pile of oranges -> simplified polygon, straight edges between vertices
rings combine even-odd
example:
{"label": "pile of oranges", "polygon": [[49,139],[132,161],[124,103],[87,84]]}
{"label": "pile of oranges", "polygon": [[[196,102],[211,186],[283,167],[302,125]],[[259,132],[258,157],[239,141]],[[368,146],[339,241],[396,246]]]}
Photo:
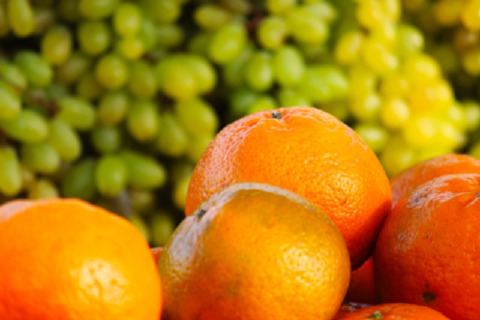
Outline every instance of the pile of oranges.
{"label": "pile of oranges", "polygon": [[293,107],[259,112],[237,120],[220,131],[197,163],[189,186],[184,219],[164,248],[150,248],[139,232],[123,218],[76,199],[39,200],[35,201],[17,200],[0,206],[0,320],[40,319],[83,319],[182,320],[249,319],[356,320],[362,319],[407,320],[480,320],[480,239],[477,234],[480,223],[480,160],[465,155],[448,154],[419,163],[389,179],[375,155],[354,131],[328,113],[309,107]]}

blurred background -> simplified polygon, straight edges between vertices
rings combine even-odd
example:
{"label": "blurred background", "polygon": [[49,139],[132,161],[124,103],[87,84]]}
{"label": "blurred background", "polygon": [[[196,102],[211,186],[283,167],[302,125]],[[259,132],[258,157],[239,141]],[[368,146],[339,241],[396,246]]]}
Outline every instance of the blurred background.
{"label": "blurred background", "polygon": [[215,134],[234,120],[256,111],[299,105],[313,106],[329,112],[355,129],[378,156],[389,177],[421,160],[452,152],[463,152],[480,158],[480,80],[480,0],[265,0],[261,1],[227,0],[210,1],[191,0],[0,0],[0,202],[18,198],[77,197],[99,205],[128,218],[138,227],[153,246],[162,246],[181,219],[190,176],[196,162]]}

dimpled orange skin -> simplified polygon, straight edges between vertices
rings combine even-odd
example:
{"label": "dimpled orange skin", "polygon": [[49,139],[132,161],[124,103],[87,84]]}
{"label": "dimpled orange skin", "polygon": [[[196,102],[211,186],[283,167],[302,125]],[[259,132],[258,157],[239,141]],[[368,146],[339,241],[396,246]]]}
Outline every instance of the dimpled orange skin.
{"label": "dimpled orange skin", "polygon": [[480,160],[465,154],[446,154],[420,162],[404,170],[391,178],[390,180],[392,192],[392,207],[397,203],[400,198],[406,195],[416,187],[434,178],[447,174],[470,173],[480,173]]}
{"label": "dimpled orange skin", "polygon": [[388,304],[383,304],[362,308],[351,312],[340,310],[339,313],[331,320],[400,320],[449,320],[447,317],[436,311],[428,307],[410,304],[400,303],[392,303]]}
{"label": "dimpled orange skin", "polygon": [[408,195],[400,200],[386,220],[379,234],[374,255],[374,270],[376,283],[382,302],[406,302],[430,306],[454,320],[465,320],[480,319],[480,260],[479,256],[480,240],[479,234],[480,226],[480,174],[470,174],[443,175],[419,186]]}
{"label": "dimpled orange skin", "polygon": [[165,298],[162,320],[176,319],[241,320],[290,320],[294,319],[311,320],[330,320],[337,311],[343,299],[349,282],[350,268],[348,252],[342,236],[329,217],[315,206],[289,191],[263,184],[253,183],[238,183],[230,186],[213,196],[194,213],[185,218],[165,246],[159,261],[159,270],[162,278],[163,294]]}
{"label": "dimpled orange skin", "polygon": [[38,320],[66,319],[73,320],[104,320],[115,319],[158,320],[161,310],[160,280],[147,243],[138,231],[126,220],[99,208],[82,201],[70,199],[33,201],[25,200],[16,200],[0,206],[0,319],[17,320],[33,319]]}
{"label": "dimpled orange skin", "polygon": [[391,192],[388,178],[377,157],[353,130],[331,115],[318,109],[309,107],[291,107],[259,112],[242,118],[227,126],[217,134],[197,163],[192,176],[187,194],[185,211],[186,215],[192,214],[202,202],[208,199],[212,194],[233,183],[251,181],[275,185],[295,192],[318,206],[331,217],[344,237],[348,247],[353,269],[359,267],[372,253],[376,235],[391,205]]}

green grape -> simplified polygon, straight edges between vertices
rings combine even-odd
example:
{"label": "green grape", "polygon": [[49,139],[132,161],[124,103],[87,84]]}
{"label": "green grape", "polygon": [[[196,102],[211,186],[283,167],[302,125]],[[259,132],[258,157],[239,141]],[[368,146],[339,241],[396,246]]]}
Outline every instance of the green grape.
{"label": "green grape", "polygon": [[142,15],[142,17],[140,29],[138,33],[138,36],[142,41],[144,45],[144,51],[148,51],[154,48],[157,42],[156,27],[154,23],[150,18],[145,15]]}
{"label": "green grape", "polygon": [[0,192],[7,196],[13,196],[17,195],[20,191],[22,187],[22,177],[20,165],[14,148],[10,146],[0,146],[0,166],[3,170],[0,170]]}
{"label": "green grape", "polygon": [[51,145],[46,142],[41,142],[39,143],[22,144],[21,149],[21,155],[22,163],[28,168],[35,172],[45,174],[50,174],[54,173],[59,169],[61,161],[59,155]]}
{"label": "green grape", "polygon": [[445,74],[450,75],[456,73],[460,71],[461,65],[459,56],[454,47],[449,44],[441,44],[430,48],[430,53],[440,65],[442,69]]}
{"label": "green grape", "polygon": [[207,49],[209,58],[214,62],[218,64],[223,65],[233,61],[240,55],[247,42],[247,36],[245,28],[243,25],[236,23],[230,23],[220,28],[214,33],[212,38],[209,42],[208,49]]}
{"label": "green grape", "polygon": [[27,87],[27,80],[25,76],[17,66],[7,61],[0,60],[0,76],[2,81],[11,86],[15,89],[19,91],[24,91]]}
{"label": "green grape", "polygon": [[469,155],[478,159],[480,159],[480,142],[477,142],[470,146],[469,150],[468,148],[468,153]]}
{"label": "green grape", "polygon": [[363,94],[356,95],[350,97],[350,106],[349,104],[351,114],[357,119],[364,122],[371,121],[376,121],[378,118],[382,103],[382,99],[377,93],[373,92],[366,92]]}
{"label": "green grape", "polygon": [[114,13],[113,18],[113,27],[117,34],[124,36],[131,36],[135,35],[140,31],[142,22],[142,14],[140,9],[135,3],[129,2],[124,2],[119,4]]}
{"label": "green grape", "polygon": [[222,79],[225,84],[233,88],[237,87],[243,84],[244,74],[244,69],[247,62],[252,54],[256,49],[251,45],[246,45],[239,57],[233,61],[222,66]]}
{"label": "green grape", "polygon": [[48,29],[54,25],[56,21],[55,12],[51,9],[53,8],[45,7],[35,7],[34,10],[34,26],[33,35],[42,35],[46,33]]}
{"label": "green grape", "polygon": [[94,100],[100,97],[103,93],[104,89],[99,83],[94,72],[89,70],[82,75],[78,80],[75,87],[75,92],[77,96],[86,100]]}
{"label": "green grape", "polygon": [[282,48],[278,49],[274,55],[273,60],[273,69],[275,76],[276,81],[282,86],[289,86],[297,84],[302,78],[306,68],[305,63],[301,54],[294,46],[283,46]]}
{"label": "green grape", "polygon": [[92,128],[95,122],[95,112],[93,106],[85,100],[71,96],[67,96],[60,99],[57,103],[59,108],[59,112],[57,114],[57,118],[63,121],[67,124],[76,129],[81,130],[87,130]]}
{"label": "green grape", "polygon": [[132,190],[128,190],[130,195],[131,203],[133,210],[139,214],[144,214],[151,210],[155,205],[156,195],[151,191],[135,189],[130,189]]}
{"label": "green grape", "polygon": [[[375,73],[369,68],[362,64],[356,64],[349,68],[348,74],[350,86],[351,94],[354,95],[360,95],[367,91],[374,91],[378,84],[378,77],[376,73]],[[386,78],[390,77],[390,74],[385,77]]]}
{"label": "green grape", "polygon": [[189,142],[189,146],[188,146],[186,155],[188,159],[192,162],[196,163],[200,158],[203,153],[213,138],[211,135],[196,135],[198,136],[191,137],[191,139]]}
{"label": "green grape", "polygon": [[468,101],[463,104],[463,111],[465,115],[465,119],[466,123],[465,123],[467,130],[472,131],[479,127],[480,123],[480,106],[477,102],[469,101]]}
{"label": "green grape", "polygon": [[97,63],[95,67],[95,74],[99,82],[103,87],[111,90],[120,88],[125,84],[128,79],[129,75],[128,65],[126,63],[122,58],[116,55],[112,54],[108,54],[101,57]]}
{"label": "green grape", "polygon": [[223,26],[228,23],[231,19],[231,15],[229,11],[224,9],[220,6],[213,4],[203,4],[196,8],[194,15],[194,20],[199,27],[205,30],[215,30]]}
{"label": "green grape", "polygon": [[468,29],[474,31],[479,31],[480,29],[480,1],[478,0],[470,0],[472,1],[467,1],[463,6],[462,10],[461,11],[461,19],[463,23],[464,26]]}
{"label": "green grape", "polygon": [[29,36],[33,32],[34,26],[34,22],[33,9],[30,4],[28,0],[8,0],[6,3],[7,17],[10,24],[10,27],[14,34],[19,37],[24,37]]}
{"label": "green grape", "polygon": [[364,42],[364,36],[360,30],[354,30],[349,32],[342,35],[336,43],[334,50],[334,54],[336,61],[342,64],[353,64],[357,62],[360,56],[362,46]]}
{"label": "green grape", "polygon": [[160,25],[156,27],[156,35],[157,39],[156,43],[158,47],[171,49],[179,46],[183,41],[185,37],[183,29],[179,26],[174,24],[169,24],[165,25]]}
{"label": "green grape", "polygon": [[0,119],[4,119],[6,120],[10,119],[14,119],[19,113],[22,107],[21,104],[21,99],[19,95],[9,84],[4,82],[0,80]]}
{"label": "green grape", "polygon": [[47,179],[43,178],[36,180],[30,188],[28,188],[28,198],[31,199],[41,199],[58,198],[59,196],[58,191],[54,183],[51,181]]}
{"label": "green grape", "polygon": [[15,54],[14,62],[26,77],[29,83],[33,86],[40,87],[44,87],[51,83],[53,76],[53,70],[48,64],[41,56],[36,53],[32,51],[20,51]]}
{"label": "green grape", "polygon": [[69,57],[71,53],[72,49],[72,37],[68,29],[62,26],[55,26],[47,31],[43,37],[42,36],[41,47],[42,55],[47,62],[53,65],[60,65],[64,63]]}
{"label": "green grape", "polygon": [[424,39],[422,34],[420,30],[415,27],[411,25],[405,24],[400,24],[397,28],[397,32],[396,51],[401,55],[406,55],[414,53],[420,53],[424,48]]}
{"label": "green grape", "polygon": [[463,147],[466,142],[466,137],[464,133],[460,130],[456,128],[454,124],[447,118],[442,118],[444,119],[439,119],[438,124],[438,129],[436,137],[436,141],[439,142],[434,146],[439,147],[444,147],[441,149],[448,150],[452,150]]}
{"label": "green grape", "polygon": [[[453,124],[456,129],[462,132],[468,131],[467,126],[467,122],[466,115],[464,107],[460,103],[454,102],[448,107],[446,115],[443,115],[443,117],[444,117],[448,118],[451,123]],[[442,117],[442,116],[442,112],[436,113],[436,115]]]}
{"label": "green grape", "polygon": [[347,97],[349,90],[349,83],[346,76],[342,70],[338,67],[334,65],[318,65],[311,67],[313,71],[321,78],[326,82],[330,89],[331,95],[330,100],[341,99]]}
{"label": "green grape", "polygon": [[379,125],[375,124],[362,123],[357,125],[353,127],[354,130],[371,149],[376,153],[377,153],[384,149],[389,139],[389,134],[387,130]]}
{"label": "green grape", "polygon": [[380,93],[387,97],[399,97],[403,96],[407,94],[409,90],[409,83],[407,79],[401,74],[397,73],[392,73],[382,78],[380,85]]}
{"label": "green grape", "polygon": [[182,63],[174,56],[169,56],[169,57],[160,61],[155,67],[156,76],[159,87],[163,90],[165,94],[175,99],[185,99],[195,96],[198,90],[197,81],[197,77],[195,76],[195,72]]}
{"label": "green grape", "polygon": [[107,50],[111,43],[112,39],[111,31],[107,23],[103,21],[91,20],[86,20],[79,24],[77,28],[77,39],[81,50],[86,54],[93,56],[99,55]]}
{"label": "green grape", "polygon": [[119,124],[125,117],[129,108],[130,102],[128,95],[124,91],[118,90],[120,91],[109,91],[104,94],[100,99],[98,104],[97,113],[97,117],[99,122],[105,125],[109,126],[113,126]]}
{"label": "green grape", "polygon": [[428,84],[437,79],[441,76],[441,71],[439,66],[437,62],[431,57],[426,54],[421,53],[406,57],[403,66],[403,73],[405,77],[412,87]]}
{"label": "green grape", "polygon": [[118,156],[112,155],[103,155],[98,161],[95,168],[95,183],[98,190],[103,196],[110,197],[114,197],[118,195],[125,187],[127,182],[127,171],[126,167],[124,163]]}
{"label": "green grape", "polygon": [[56,68],[55,80],[65,85],[70,85],[78,81],[81,75],[85,73],[91,66],[91,62],[89,58],[79,51],[74,51],[68,58],[64,63]]}
{"label": "green grape", "polygon": [[246,87],[237,87],[232,93],[230,97],[230,106],[229,110],[233,121],[247,114],[248,107],[255,102],[259,95],[260,94]]}
{"label": "green grape", "polygon": [[185,205],[188,189],[191,177],[191,173],[187,174],[185,174],[177,180],[174,181],[176,181],[174,185],[173,190],[172,199],[175,206],[179,209],[183,211],[184,211],[185,207]]}
{"label": "green grape", "polygon": [[115,43],[115,48],[116,52],[124,58],[128,60],[136,60],[140,58],[145,52],[144,43],[140,37],[134,36],[128,36],[130,37],[125,37],[118,39]]}
{"label": "green grape", "polygon": [[57,153],[61,159],[68,161],[72,161],[76,159],[80,156],[82,149],[82,144],[80,138],[73,128],[69,125],[63,121],[55,118],[56,119],[52,119],[48,125],[48,143]]}
{"label": "green grape", "polygon": [[383,150],[380,154],[380,159],[383,166],[387,173],[390,177],[400,172],[405,169],[410,167],[417,162],[418,158],[417,152],[408,145],[401,137],[395,136],[390,139]]}
{"label": "green grape", "polygon": [[170,237],[174,230],[176,226],[176,224],[172,217],[172,215],[167,212],[158,211],[153,213],[150,223],[151,229],[151,241],[154,246],[164,246]]}
{"label": "green grape", "polygon": [[408,97],[410,105],[412,112],[417,113],[422,113],[429,114],[432,110],[441,111],[445,111],[450,105],[453,101],[453,94],[452,90],[450,86],[445,80],[441,80],[430,84],[425,86],[416,88],[409,93]]}
{"label": "green grape", "polygon": [[96,193],[95,173],[96,161],[90,158],[84,158],[73,166],[69,170],[61,181],[61,185],[60,189],[63,197],[72,198],[79,198],[87,201],[91,201],[95,197]]}
{"label": "green grape", "polygon": [[23,189],[29,189],[34,184],[36,180],[36,176],[34,172],[30,169],[25,166],[24,164],[20,164],[21,178],[21,184]]}
{"label": "green grape", "polygon": [[187,51],[194,54],[202,55],[206,56],[208,55],[208,51],[209,45],[214,33],[212,32],[200,32],[192,36],[187,45]]}
{"label": "green grape", "polygon": [[285,20],[281,17],[277,16],[267,16],[261,20],[256,31],[256,35],[259,42],[261,46],[267,49],[276,49],[280,48],[284,44],[285,40],[288,35],[288,32]]}
{"label": "green grape", "polygon": [[19,112],[18,116],[12,119],[0,121],[0,126],[7,135],[8,136],[24,143],[36,143],[44,141],[47,137],[48,133],[48,128],[46,120],[36,112],[24,109]]}
{"label": "green grape", "polygon": [[122,141],[122,135],[118,127],[112,127],[106,126],[98,125],[93,128],[90,138],[92,144],[96,151],[103,153],[110,153],[114,152],[120,148]]}
{"label": "green grape", "polygon": [[438,134],[439,128],[438,120],[431,117],[427,115],[428,116],[420,116],[412,117],[410,121],[403,127],[402,135],[406,143],[413,148],[420,149],[427,147],[436,143],[435,139]]}
{"label": "green grape", "polygon": [[160,187],[166,182],[167,174],[165,169],[162,164],[153,158],[137,152],[128,150],[122,150],[119,155],[126,165],[128,173],[128,183],[133,187],[141,189],[150,190]]}
{"label": "green grape", "polygon": [[78,8],[78,4],[79,0],[60,0],[56,5],[56,15],[61,19],[68,22],[73,23],[78,21],[80,17],[79,14]]}
{"label": "green grape", "polygon": [[319,73],[307,67],[300,82],[296,87],[299,92],[308,99],[315,103],[324,103],[329,101],[332,95],[331,88],[326,82],[320,75]]}
{"label": "green grape", "polygon": [[237,14],[247,14],[251,11],[252,3],[251,1],[243,0],[220,0],[219,3],[224,7],[233,12]]}
{"label": "green grape", "polygon": [[298,106],[311,106],[312,104],[310,100],[305,97],[300,93],[296,90],[288,88],[281,88],[277,93],[277,98],[281,107]]}
{"label": "green grape", "polygon": [[476,32],[463,28],[457,28],[454,33],[453,36],[453,46],[459,53],[463,53],[477,46],[479,42],[479,34]]}
{"label": "green grape", "polygon": [[374,30],[377,28],[381,28],[386,20],[388,20],[388,16],[386,16],[380,1],[372,0],[368,0],[364,1],[358,2],[358,6],[355,12],[357,20],[361,26],[370,30]]}
{"label": "green grape", "polygon": [[313,2],[302,6],[302,9],[307,12],[316,17],[316,18],[326,22],[331,23],[337,18],[337,13],[335,8],[333,5],[326,1],[320,1],[316,2]]}
{"label": "green grape", "polygon": [[362,57],[368,67],[378,74],[382,75],[393,71],[397,69],[399,65],[398,58],[386,47],[383,44],[372,39],[365,39],[362,49]]}
{"label": "green grape", "polygon": [[4,3],[0,3],[0,37],[4,37],[5,36],[9,33],[10,29],[10,25],[8,21],[7,15],[6,8]]}
{"label": "green grape", "polygon": [[478,46],[466,52],[461,58],[462,65],[464,69],[469,73],[467,74],[473,75],[475,76],[480,74],[480,46]]}
{"label": "green grape", "polygon": [[278,107],[276,101],[270,96],[266,94],[260,94],[257,98],[246,110],[247,114],[250,114],[261,111],[275,109]]}
{"label": "green grape", "polygon": [[207,93],[213,90],[215,86],[217,81],[216,72],[215,70],[209,61],[200,55],[189,54],[182,56],[182,60],[185,65],[192,71],[196,79],[197,85],[197,89],[199,93]]}
{"label": "green grape", "polygon": [[143,220],[143,219],[136,214],[135,214],[130,217],[129,218],[130,223],[131,223],[135,226],[145,239],[149,242],[151,241],[151,237],[150,232],[148,228],[148,226]]}
{"label": "green grape", "polygon": [[49,101],[56,101],[65,96],[69,94],[69,88],[61,84],[57,83],[54,82],[47,87],[45,89],[45,93]]}
{"label": "green grape", "polygon": [[186,131],[193,135],[208,134],[213,134],[218,129],[219,121],[213,107],[205,101],[199,98],[191,98],[193,99],[180,100],[175,103],[174,108],[175,115]]}
{"label": "green grape", "polygon": [[411,114],[410,109],[407,103],[403,99],[397,98],[390,98],[385,101],[381,108],[380,113],[380,119],[383,125],[387,128],[391,130],[396,130],[401,128],[407,123],[410,118]]}
{"label": "green grape", "polygon": [[141,60],[133,61],[130,67],[130,74],[127,85],[129,92],[135,96],[141,98],[148,98],[152,97],[156,94],[158,85],[156,79],[154,70],[150,64]]}
{"label": "green grape", "polygon": [[79,0],[78,9],[82,16],[86,18],[93,19],[100,19],[105,18],[113,14],[119,4],[119,0]]}
{"label": "green grape", "polygon": [[329,30],[327,26],[326,22],[319,19],[307,11],[299,7],[286,12],[286,19],[287,27],[294,39],[298,42],[304,44],[314,44],[316,45],[324,43],[327,39],[329,35]]}
{"label": "green grape", "polygon": [[349,120],[350,114],[348,103],[349,102],[343,101],[333,101],[335,102],[331,102],[324,104],[321,105],[321,109],[328,113],[332,114],[334,116],[341,121],[346,122]]}
{"label": "green grape", "polygon": [[181,12],[181,8],[178,2],[174,0],[160,0],[162,1],[154,0],[142,0],[141,2],[145,12],[149,13],[157,23],[164,24],[170,24],[175,22],[179,17]]}
{"label": "green grape", "polygon": [[152,140],[156,135],[158,131],[159,125],[159,114],[158,109],[154,102],[150,100],[142,100],[133,101],[129,109],[127,114],[126,123],[129,133],[137,140],[141,142]]}
{"label": "green grape", "polygon": [[272,65],[272,59],[271,55],[267,52],[262,51],[258,51],[253,53],[247,61],[245,66],[244,75],[244,80],[247,85],[252,89],[256,91],[261,92],[268,90],[273,85],[274,77]]}
{"label": "green grape", "polygon": [[158,132],[155,144],[156,147],[162,154],[173,157],[178,157],[184,154],[188,146],[188,137],[185,131],[180,124],[174,115],[170,112],[166,112],[160,119],[160,123]]}
{"label": "green grape", "polygon": [[267,10],[272,14],[279,14],[287,12],[296,6],[297,2],[296,0],[267,0],[265,5],[266,5]]}

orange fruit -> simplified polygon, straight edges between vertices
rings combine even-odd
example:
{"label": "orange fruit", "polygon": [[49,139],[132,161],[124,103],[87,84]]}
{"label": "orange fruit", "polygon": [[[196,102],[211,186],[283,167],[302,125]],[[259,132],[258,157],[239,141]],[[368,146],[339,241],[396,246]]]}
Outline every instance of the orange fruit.
{"label": "orange fruit", "polygon": [[359,267],[372,253],[376,235],[391,205],[391,192],[388,178],[376,155],[354,131],[333,116],[316,108],[306,107],[291,107],[259,112],[242,118],[223,128],[212,141],[197,163],[188,188],[185,211],[186,215],[192,214],[198,206],[216,192],[231,184],[241,182],[253,182],[266,183],[290,190],[302,196],[319,207],[330,216],[344,237],[348,247],[353,269]]}
{"label": "orange fruit", "polygon": [[370,257],[361,267],[351,272],[350,282],[345,299],[345,301],[352,302],[368,304],[378,304],[380,301],[378,293],[376,288],[374,276],[374,266],[373,257]]}
{"label": "orange fruit", "polygon": [[429,306],[456,320],[465,320],[480,319],[480,262],[479,256],[480,240],[478,233],[480,226],[480,174],[463,174],[445,175],[431,180],[415,188],[411,193],[400,200],[386,220],[379,234],[374,255],[375,281],[383,302],[406,302]]}
{"label": "orange fruit", "polygon": [[480,173],[480,160],[465,154],[446,154],[420,162],[406,169],[394,176],[390,180],[392,192],[392,207],[397,203],[400,198],[406,195],[416,187],[432,179],[446,174],[469,173]]}
{"label": "orange fruit", "polygon": [[389,303],[376,305],[363,308],[350,312],[342,310],[332,319],[334,320],[389,320],[449,320],[447,317],[436,311],[428,307],[411,304],[401,303]]}
{"label": "orange fruit", "polygon": [[215,194],[180,224],[165,246],[159,261],[159,270],[161,274],[164,300],[163,319],[231,320],[288,319],[300,317],[304,320],[330,320],[341,304],[348,286],[350,271],[349,256],[343,237],[329,217],[317,207],[296,194],[278,187],[256,183],[238,183],[230,186]]}
{"label": "orange fruit", "polygon": [[79,319],[99,320],[120,319],[157,320],[160,314],[162,301],[159,276],[147,243],[138,230],[126,220],[95,206],[79,200],[69,199],[54,199],[52,200],[18,200],[7,203],[0,207],[0,319],[11,320],[33,319],[37,320],[64,319],[75,320]]}

